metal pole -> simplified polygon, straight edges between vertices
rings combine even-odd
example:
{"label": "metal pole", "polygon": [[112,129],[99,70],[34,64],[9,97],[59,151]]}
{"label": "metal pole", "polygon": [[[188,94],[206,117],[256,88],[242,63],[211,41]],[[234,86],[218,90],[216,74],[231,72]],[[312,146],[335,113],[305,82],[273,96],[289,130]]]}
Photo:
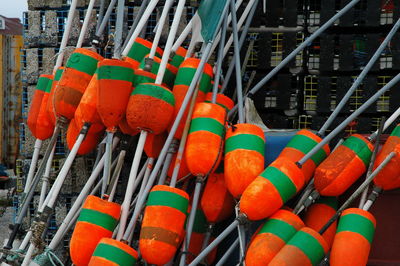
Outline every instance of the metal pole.
{"label": "metal pole", "polygon": [[[102,21],[96,32],[96,37],[100,38],[103,33],[108,22],[108,20],[116,3],[117,0],[111,0],[111,1],[102,20]],[[96,44],[97,44],[96,40],[95,43]]]}
{"label": "metal pole", "polygon": [[400,74],[398,74],[382,88],[371,97],[361,106],[357,109],[349,116],[329,134],[319,143],[304,156],[297,164],[302,165],[309,159],[321,148],[326,144],[335,136],[347,126],[347,124],[354,120],[355,118],[365,110],[383,94],[393,86],[400,80]]}
{"label": "metal pole", "polygon": [[[250,12],[242,31],[239,42],[239,50],[241,49],[247,36],[248,31],[255,13],[259,0],[256,0]],[[224,92],[227,86],[231,76],[233,72],[234,67],[234,65],[235,67],[233,59],[230,63],[228,70],[226,73],[224,81],[222,85],[221,92],[222,93]]]}
{"label": "metal pole", "polygon": [[348,100],[354,92],[360,85],[370,70],[378,59],[393,37],[398,30],[400,26],[400,19],[399,19],[376,51],[360,74],[350,88],[343,97],[332,113],[323,125],[318,132],[318,135],[323,136],[325,132],[333,122]]}
{"label": "metal pole", "polygon": [[[366,176],[366,178],[371,175],[372,171],[373,171],[374,165],[379,148],[381,135],[384,129],[385,122],[385,118],[383,118],[380,125],[376,139],[373,151],[371,157],[369,165]],[[368,191],[368,185],[364,191],[363,191],[360,199],[359,208],[362,208],[364,205],[367,197]]]}
{"label": "metal pole", "polygon": [[[114,45],[114,58],[120,58],[122,47],[122,34],[123,28],[124,16],[125,0],[118,0],[117,11],[117,16],[115,28],[116,28],[115,32]],[[103,185],[104,187],[104,182]]]}
{"label": "metal pole", "polygon": [[238,103],[238,109],[239,123],[244,123],[244,118],[243,99],[242,82],[241,71],[240,60],[239,39],[238,41],[237,22],[236,12],[235,8],[234,3],[235,0],[231,0],[230,2],[230,6],[232,19],[233,35],[234,49],[234,56],[236,75],[236,80]]}
{"label": "metal pole", "polygon": [[195,218],[198,204],[203,180],[198,178],[196,181],[191,209],[188,219],[186,235],[184,240],[183,247],[183,251],[182,255],[180,259],[180,264],[178,265],[182,266],[186,264],[186,258],[187,252],[189,249],[190,242]]}
{"label": "metal pole", "polygon": [[39,202],[39,206],[41,206],[43,204],[46,195],[49,182],[50,173],[53,161],[54,154],[55,150],[55,146],[53,146],[53,149],[47,161],[45,172],[43,176],[42,177],[42,185]]}
{"label": "metal pole", "polygon": [[217,238],[213,241],[189,264],[189,266],[193,266],[197,265],[224,239],[233,231],[235,230],[239,223],[239,222],[237,219],[231,223]]}
{"label": "metal pole", "polygon": [[167,174],[171,164],[173,156],[175,153],[175,146],[176,145],[172,144],[167,154],[164,162],[163,167],[160,174],[158,185],[164,185],[164,184],[166,180]]}
{"label": "metal pole", "polygon": [[104,16],[105,2],[105,0],[100,0],[100,4],[98,18],[96,26],[96,31],[97,31]]}
{"label": "metal pole", "polygon": [[231,245],[229,248],[221,258],[216,264],[216,266],[223,266],[227,260],[231,255],[233,252],[237,247],[239,243],[239,238],[237,238]]}
{"label": "metal pole", "polygon": [[[385,122],[384,124],[383,131],[385,131],[400,115],[400,106]],[[374,138],[377,138],[378,133],[379,129],[377,130],[371,134],[369,138],[372,141],[376,139]]]}
{"label": "metal pole", "polygon": [[138,13],[137,13],[132,25],[131,24],[130,30],[127,36],[123,45],[123,50],[126,47],[134,31],[137,26],[139,21],[143,14],[149,2],[149,0],[143,0],[139,10]]}
{"label": "metal pole", "polygon": [[91,14],[93,10],[94,5],[96,0],[90,0],[86,13],[83,24],[81,30],[76,47],[77,48],[81,48],[83,43],[88,26],[88,25],[90,21]]}
{"label": "metal pole", "polygon": [[109,130],[107,130],[106,141],[105,158],[106,158],[103,171],[103,175],[102,180],[103,178],[101,193],[101,197],[102,199],[105,195],[107,190],[108,183],[110,180],[111,170],[111,166],[112,154],[111,149],[113,136],[113,132]]}
{"label": "metal pole", "polygon": [[37,163],[39,158],[40,152],[41,147],[43,142],[39,139],[36,139],[35,141],[33,154],[30,166],[26,180],[25,186],[24,189],[24,194],[28,193],[29,190],[31,186],[32,180],[34,176]]}
{"label": "metal pole", "polygon": [[[250,91],[247,96],[253,95],[261,88],[277,73],[293,59],[300,52],[306,47],[312,43],[315,39],[329,27],[337,20],[350,10],[353,6],[357,4],[361,0],[353,0],[332,17],[309,37],[294,50],[284,59],[270,72],[257,84]],[[229,115],[237,109],[237,104],[229,113]]]}
{"label": "metal pole", "polygon": [[222,22],[221,35],[221,39],[219,45],[217,63],[214,80],[213,91],[212,99],[212,103],[216,103],[218,91],[219,84],[222,70],[223,52],[225,42],[226,38],[227,18],[227,14],[225,14],[223,24]]}

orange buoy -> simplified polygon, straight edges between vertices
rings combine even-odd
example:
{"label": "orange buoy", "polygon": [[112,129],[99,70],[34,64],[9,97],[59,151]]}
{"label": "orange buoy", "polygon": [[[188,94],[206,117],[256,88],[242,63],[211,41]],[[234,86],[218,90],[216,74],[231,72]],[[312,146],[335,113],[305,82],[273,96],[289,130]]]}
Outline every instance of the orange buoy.
{"label": "orange buoy", "polygon": [[144,145],[144,150],[146,154],[149,158],[158,158],[159,155],[162,149],[164,144],[167,137],[167,136],[166,132],[164,132],[158,135],[152,134],[148,134],[146,141]]}
{"label": "orange buoy", "polygon": [[[168,63],[166,67],[164,75],[163,80],[162,82],[166,84],[168,88],[172,88],[174,84],[175,78],[179,69]],[[150,72],[156,75],[157,75],[161,62],[161,58],[154,56],[150,71],[148,72]],[[142,61],[139,67],[141,69],[145,69],[146,64],[146,60],[149,56],[147,54],[144,59]]]}
{"label": "orange buoy", "polygon": [[57,88],[54,94],[54,105],[57,116],[62,116],[68,119],[73,119],[75,111],[85,90],[97,68],[97,63],[103,59],[103,57],[96,53],[90,50],[82,48],[76,48],[68,60],[62,76],[58,83]]}
{"label": "orange buoy", "polygon": [[279,209],[303,187],[305,181],[303,172],[299,168],[293,161],[283,157],[278,157],[275,161],[262,172],[245,190],[242,195],[240,202],[240,210],[251,220],[260,220],[268,217]]}
{"label": "orange buoy", "polygon": [[184,47],[179,47],[175,52],[172,57],[172,58],[169,63],[176,68],[179,68],[181,64],[182,64],[185,59],[187,53],[187,49],[183,48]]}
{"label": "orange buoy", "polygon": [[200,201],[201,207],[209,223],[217,223],[222,221],[230,217],[233,213],[235,204],[234,199],[227,189],[225,182],[224,173],[213,173],[209,175],[209,176]]}
{"label": "orange buoy", "polygon": [[74,118],[77,128],[82,128],[85,123],[91,123],[90,132],[93,133],[97,133],[103,131],[105,127],[102,122],[97,110],[98,92],[98,86],[97,71],[96,71],[87,87],[75,112]]}
{"label": "orange buoy", "polygon": [[[188,265],[202,250],[203,242],[205,239],[205,235],[207,231],[207,221],[205,216],[202,210],[198,208],[196,211],[195,220],[194,219],[193,229],[190,242],[188,251],[189,253],[187,257],[186,262]],[[217,248],[214,248],[208,255],[206,258],[206,262],[208,265],[213,263],[216,257],[217,252]],[[212,241],[211,236],[210,239]]]}
{"label": "orange buoy", "polygon": [[139,242],[139,248],[142,256],[147,263],[160,265],[161,264],[165,264],[172,259],[176,252],[182,238],[181,234],[182,234],[187,214],[189,197],[185,191],[175,188],[163,185],[154,186],[149,195],[144,213]]}
{"label": "orange buoy", "polygon": [[146,83],[155,83],[156,78],[156,74],[154,74],[150,72],[145,71],[141,69],[135,69],[134,72],[134,76],[132,80],[132,83],[133,89],[137,87],[139,84]]}
{"label": "orange buoy", "polygon": [[[179,181],[186,177],[187,177],[191,174],[187,166],[187,164],[185,156],[182,156],[182,158],[180,162],[180,166],[177,177],[177,181]],[[168,170],[167,175],[169,177],[168,179],[169,181],[172,177],[176,161],[177,157],[177,153],[175,153],[172,158],[171,163]]]}
{"label": "orange buoy", "polygon": [[[126,57],[122,60],[129,62],[136,70],[138,68],[141,62],[146,55],[149,54],[152,46],[152,42],[151,42],[139,37],[137,37],[134,42]],[[163,51],[161,48],[157,47],[156,52],[156,56],[161,57],[163,53]]]}
{"label": "orange buoy", "polygon": [[[102,131],[92,133],[89,128],[89,132],[87,133],[85,138],[81,144],[78,150],[77,154],[82,155],[88,154],[89,153],[94,150],[99,142],[101,137],[103,133]],[[67,135],[66,137],[67,143],[68,148],[71,150],[76,141],[78,136],[80,133],[80,128],[77,127],[74,119],[73,119],[68,126]]]}
{"label": "orange buoy", "polygon": [[[336,197],[321,197],[312,205],[308,208],[305,214],[304,218],[304,222],[306,226],[311,228],[317,231],[321,230],[324,225],[334,216],[337,210],[338,206],[338,202]],[[334,236],[336,232],[337,222],[335,221],[322,235],[327,243],[329,248],[332,246]]]}
{"label": "orange buoy", "polygon": [[[306,154],[320,142],[323,140],[318,136],[309,130],[302,129],[298,132],[288,143],[282,151],[278,157],[284,157],[296,162],[300,160]],[[308,182],[312,176],[316,167],[329,155],[330,151],[329,145],[327,144],[302,165],[301,171],[303,171],[306,182]]]}
{"label": "orange buoy", "polygon": [[235,198],[239,198],[248,185],[264,170],[264,161],[265,139],[263,130],[255,124],[235,124],[232,127],[228,128],[225,139],[225,146],[224,169],[225,181],[228,189]]}
{"label": "orange buoy", "polygon": [[119,241],[115,240],[111,238],[103,238],[99,243],[96,248],[92,256],[88,265],[91,266],[117,266],[115,265],[124,266],[131,266],[135,265],[138,257],[138,253],[130,246]]}
{"label": "orange buoy", "polygon": [[246,265],[251,266],[258,266],[267,265],[280,250],[294,235],[297,231],[304,227],[303,221],[295,214],[287,210],[280,209],[269,218],[260,228],[255,234],[252,239],[247,250],[245,260]]}
{"label": "orange buoy", "polygon": [[126,114],[127,122],[132,129],[137,129],[146,130],[157,135],[162,133],[167,127],[172,119],[175,101],[173,95],[170,90],[163,86],[152,83],[142,83],[133,90],[128,103]]}
{"label": "orange buoy", "polygon": [[106,59],[98,63],[98,95],[97,108],[104,125],[108,128],[116,127],[125,114],[126,109],[132,89],[132,82],[134,71],[130,63],[115,59]]}
{"label": "orange buoy", "polygon": [[[176,117],[188,90],[191,82],[198,67],[200,59],[194,58],[187,58],[181,65],[178,70],[174,84],[173,91],[174,97],[176,102],[175,104],[174,117]],[[196,100],[197,103],[203,102],[207,93],[208,93],[211,88],[211,80],[213,76],[213,70],[211,65],[205,64],[204,70],[199,83],[199,88]],[[187,107],[175,134],[174,138],[181,139],[188,112],[188,108]],[[170,124],[169,131],[172,126]]]}
{"label": "orange buoy", "polygon": [[52,80],[49,80],[47,84],[45,92],[42,98],[42,100],[36,123],[35,136],[37,139],[44,140],[49,138],[53,135],[54,129],[54,125],[51,120],[47,111],[47,104],[49,100],[50,93],[52,85]]}
{"label": "orange buoy", "polygon": [[[216,103],[219,105],[225,108],[227,111],[228,112],[234,107],[234,103],[231,98],[228,97],[223,94],[219,93],[217,94]],[[207,103],[211,103],[212,101],[212,96],[213,94],[214,93],[210,92],[206,94],[205,102]]]}
{"label": "orange buoy", "polygon": [[141,130],[133,129],[131,128],[127,122],[126,117],[125,115],[124,115],[118,126],[122,133],[128,135],[133,136],[139,133],[140,131]]}
{"label": "orange buoy", "polygon": [[62,75],[64,68],[65,67],[59,67],[56,72],[53,80],[48,102],[46,107],[50,120],[54,126],[56,123],[56,115],[54,107],[54,94],[58,83]]}
{"label": "orange buoy", "polygon": [[223,150],[223,139],[225,131],[226,110],[217,104],[207,103],[199,103],[195,105],[188,135],[186,147],[184,156],[186,156],[186,162],[191,173],[196,176],[200,175],[205,176],[208,174],[213,172],[218,166],[222,156]]}
{"label": "orange buoy", "polygon": [[376,158],[374,166],[374,171],[389,154],[394,151],[397,153],[373,180],[374,184],[382,189],[387,190],[395,189],[400,187],[400,127],[399,123],[392,132],[381,149]]}
{"label": "orange buoy", "polygon": [[36,137],[36,125],[38,116],[40,111],[43,98],[48,84],[54,76],[50,75],[40,75],[37,83],[36,88],[32,97],[31,103],[27,119],[27,124],[32,134],[32,135]]}
{"label": "orange buoy", "polygon": [[303,228],[296,232],[292,238],[289,241],[278,253],[271,261],[269,265],[271,266],[284,265],[299,266],[318,265],[328,251],[328,246],[323,237],[311,228],[307,227],[303,227]]}
{"label": "orange buoy", "polygon": [[359,134],[354,134],[348,138],[326,159],[316,168],[314,176],[314,183],[315,187],[321,195],[328,196],[338,196],[345,192],[366,170],[368,166],[372,153],[373,146],[369,141]]}
{"label": "orange buoy", "polygon": [[81,210],[70,241],[70,254],[73,264],[79,266],[88,264],[93,253],[100,240],[105,237],[111,237],[120,217],[120,210],[121,208],[119,204],[107,201],[93,195],[89,195],[83,205]]}
{"label": "orange buoy", "polygon": [[371,244],[373,240],[376,224],[375,219],[371,213],[357,208],[350,208],[343,212],[339,221],[330,256],[330,265],[335,266],[344,266],[348,265],[355,266],[361,266],[366,265],[368,260]]}

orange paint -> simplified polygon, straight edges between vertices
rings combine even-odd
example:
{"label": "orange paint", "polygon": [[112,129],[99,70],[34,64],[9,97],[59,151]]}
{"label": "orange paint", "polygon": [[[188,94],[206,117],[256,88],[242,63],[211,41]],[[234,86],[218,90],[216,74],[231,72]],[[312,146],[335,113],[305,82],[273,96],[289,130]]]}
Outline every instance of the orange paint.
{"label": "orange paint", "polygon": [[[92,195],[89,195],[82,206],[82,210],[74,229],[70,242],[70,254],[73,264],[79,266],[88,265],[88,264],[95,249],[100,240],[105,237],[111,237],[113,232],[112,227],[114,220],[115,222],[115,226],[120,216],[120,206],[119,204],[107,201]],[[90,232],[90,237],[88,237],[88,232]],[[103,222],[95,222],[100,220]]]}
{"label": "orange paint", "polygon": [[111,238],[102,238],[93,255],[89,263],[90,266],[129,266],[136,265],[136,261],[138,257],[138,252],[128,245],[119,241],[115,240]]}
{"label": "orange paint", "polygon": [[232,215],[234,211],[234,206],[235,204],[234,199],[227,189],[224,178],[224,174],[220,173],[212,173],[208,178],[200,201],[201,207],[209,223],[217,223],[222,221],[226,219]]}
{"label": "orange paint", "polygon": [[56,123],[56,115],[54,107],[54,96],[59,80],[56,79],[59,78],[60,78],[64,69],[64,67],[59,67],[57,71],[56,72],[55,77],[53,81],[51,91],[49,97],[48,103],[46,108],[50,119],[53,125],[57,124]]}
{"label": "orange paint", "polygon": [[[87,154],[94,150],[99,142],[101,137],[103,133],[102,131],[97,133],[90,133],[90,129],[89,131],[85,138],[81,144],[77,154],[82,155]],[[70,123],[68,127],[66,139],[68,148],[71,150],[76,141],[81,129],[77,127],[74,118]]]}
{"label": "orange paint", "polygon": [[158,158],[159,154],[161,151],[166,140],[167,136],[166,132],[164,132],[158,135],[153,134],[149,134],[146,139],[145,145],[144,146],[144,150],[147,156],[151,158]]}
{"label": "orange paint", "polygon": [[[39,112],[37,118],[35,132],[35,136],[37,139],[44,140],[50,138],[53,134],[54,130],[54,126],[48,114],[47,110],[47,106],[49,99],[52,82],[52,80],[50,80],[47,85],[46,90],[43,96],[42,101]],[[52,79],[53,79],[53,76],[48,77]]]}

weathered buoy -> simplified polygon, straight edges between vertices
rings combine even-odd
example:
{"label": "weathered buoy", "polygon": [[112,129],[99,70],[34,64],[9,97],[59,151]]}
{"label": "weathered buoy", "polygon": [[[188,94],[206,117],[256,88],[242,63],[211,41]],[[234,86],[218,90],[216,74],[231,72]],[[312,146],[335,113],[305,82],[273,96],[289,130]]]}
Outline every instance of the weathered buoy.
{"label": "weathered buoy", "polygon": [[129,125],[132,129],[137,129],[146,130],[157,135],[163,132],[167,127],[172,119],[175,101],[173,95],[170,90],[163,86],[152,83],[142,83],[135,88],[132,93],[129,100],[126,112],[126,118]]}
{"label": "weathered buoy", "polygon": [[52,75],[42,75],[44,74],[40,75],[37,83],[36,88],[33,94],[29,111],[27,119],[27,124],[32,134],[32,135],[36,137],[36,126],[37,120],[40,110],[42,103],[43,98],[48,84],[53,79]]}
{"label": "weathered buoy", "polygon": [[397,153],[373,180],[374,184],[382,189],[387,190],[395,189],[400,187],[400,124],[398,124],[392,132],[381,149],[376,158],[374,166],[374,170],[378,167],[387,156],[393,151]]}
{"label": "weathered buoy", "polygon": [[326,159],[316,168],[314,176],[314,183],[315,187],[321,195],[328,196],[338,196],[345,192],[366,170],[368,166],[372,153],[373,146],[369,141],[359,134],[354,134],[348,138]]}
{"label": "weathered buoy", "polygon": [[92,256],[88,265],[91,266],[132,266],[136,265],[136,262],[138,257],[138,253],[133,248],[128,245],[116,240],[109,238],[103,238],[99,243],[96,248]]}
{"label": "weathered buoy", "polygon": [[126,109],[132,89],[132,83],[134,71],[130,63],[115,59],[105,59],[98,63],[98,97],[97,108],[104,125],[108,128],[116,127],[125,114]]}
{"label": "weathered buoy", "polygon": [[225,182],[224,173],[211,173],[208,178],[200,201],[201,207],[209,223],[217,223],[222,221],[226,219],[232,215],[234,211],[234,206],[235,204],[234,199],[227,189]]}
{"label": "weathered buoy", "polygon": [[371,244],[373,240],[376,224],[375,219],[371,213],[357,208],[350,208],[343,212],[339,221],[330,256],[330,265],[335,266],[362,266],[366,265],[368,260]]}
{"label": "weathered buoy", "polygon": [[87,86],[96,70],[98,62],[104,59],[103,57],[96,53],[90,50],[82,48],[76,48],[68,60],[65,68],[60,80],[59,81],[54,96],[54,105],[57,116],[62,116],[68,119],[73,119],[75,111]]}
{"label": "weathered buoy", "polygon": [[47,110],[50,119],[54,126],[56,123],[56,115],[54,107],[54,97],[55,91],[57,87],[59,81],[62,75],[64,68],[65,67],[59,67],[56,72],[52,83],[51,91],[49,97],[49,99],[47,105]]}
{"label": "weathered buoy", "polygon": [[[151,42],[139,37],[137,37],[134,42],[126,57],[122,60],[129,62],[135,69],[139,68],[139,66],[144,57],[148,54],[149,54],[152,46],[152,42]],[[163,50],[157,46],[156,51],[156,56],[161,57],[163,53]]]}
{"label": "weathered buoy", "polygon": [[[175,102],[174,118],[178,113],[180,108],[185,97],[200,61],[200,59],[194,58],[187,58],[180,66],[174,83],[173,92],[176,103]],[[211,65],[206,64],[204,68],[203,73],[200,79],[199,85],[199,89],[196,100],[197,103],[204,102],[206,94],[210,91],[211,87],[211,80],[213,76],[213,70]],[[174,137],[180,139],[182,135],[188,112],[187,108],[178,127]]]}
{"label": "weathered buoy", "polygon": [[185,150],[186,162],[191,173],[196,176],[200,175],[205,176],[208,174],[213,172],[217,167],[222,157],[223,149],[223,143],[225,130],[226,110],[217,104],[207,103],[199,103],[195,105],[190,127]]}
{"label": "weathered buoy", "polygon": [[328,246],[322,236],[312,229],[308,227],[304,227],[295,233],[295,234],[289,241],[278,253],[271,261],[269,265],[271,266],[284,265],[299,266],[318,265],[328,251]]}
{"label": "weathered buoy", "polygon": [[49,80],[47,84],[45,92],[42,98],[42,101],[39,112],[37,117],[35,133],[35,137],[38,139],[43,140],[50,138],[53,134],[54,130],[54,125],[51,120],[47,111],[47,103],[48,103],[52,85],[52,80]]}
{"label": "weathered buoy", "polygon": [[161,264],[165,264],[172,259],[176,252],[182,238],[181,234],[182,234],[187,214],[189,197],[185,191],[167,186],[163,185],[155,185],[150,193],[147,201],[140,233],[139,248],[142,256],[147,263],[160,265]]}
{"label": "weathered buoy", "polygon": [[[172,88],[174,84],[175,78],[179,69],[168,63],[166,67],[164,76],[162,82],[166,84],[168,88]],[[155,56],[154,55],[150,71],[148,71],[154,74],[157,75],[160,66],[161,60],[159,57]],[[140,65],[139,68],[145,70],[146,60],[149,56],[145,56]]]}
{"label": "weathered buoy", "polygon": [[299,168],[293,161],[283,157],[279,157],[258,176],[245,190],[242,195],[240,202],[240,210],[251,220],[258,220],[266,218],[273,214],[279,209],[303,187],[305,181],[303,172]]}
{"label": "weathered buoy", "polygon": [[164,132],[158,135],[152,134],[148,134],[146,141],[144,145],[144,150],[146,154],[149,158],[158,158],[159,155],[162,149],[164,144],[167,137],[167,136],[166,132]]}
{"label": "weathered buoy", "polygon": [[297,231],[304,227],[303,221],[295,214],[287,210],[280,209],[269,218],[259,229],[252,238],[246,253],[245,262],[247,266],[258,266],[267,265],[280,250],[293,236]]}
{"label": "weathered buoy", "polygon": [[[232,99],[225,95],[220,93],[217,94],[216,103],[226,109],[227,113],[228,112],[234,107],[234,103],[232,100]],[[212,101],[212,97],[213,93],[211,92],[210,92],[206,94],[205,102],[207,103],[211,103]]]}
{"label": "weathered buoy", "polygon": [[225,139],[224,175],[226,184],[229,191],[235,198],[239,198],[248,185],[264,170],[264,161],[265,139],[264,134],[262,129],[256,125],[250,124],[237,124],[228,128]]}
{"label": "weathered buoy", "polygon": [[102,238],[107,237],[111,237],[120,217],[120,205],[89,194],[83,205],[81,210],[70,241],[70,254],[72,262],[77,266],[88,265],[92,255],[96,247]]}
{"label": "weathered buoy", "polygon": [[179,47],[175,52],[171,59],[169,63],[173,66],[177,68],[179,68],[181,64],[182,64],[185,59],[187,53],[187,49],[183,48],[184,47]]}
{"label": "weathered buoy", "polygon": [[[337,210],[338,206],[338,202],[336,197],[320,197],[314,204],[309,207],[305,213],[304,220],[305,225],[317,231],[321,230],[324,225],[334,216]],[[327,243],[329,248],[332,246],[334,236],[335,236],[337,224],[336,220],[322,235]]]}
{"label": "weathered buoy", "polygon": [[[297,132],[295,136],[293,137],[282,151],[278,157],[284,157],[296,162],[300,160],[306,154],[320,142],[323,140],[318,136],[309,130],[304,129]],[[329,145],[327,144],[302,165],[301,170],[303,171],[306,182],[310,180],[313,174],[316,167],[328,156],[330,152]]]}
{"label": "weathered buoy", "polygon": [[97,133],[103,131],[105,127],[104,126],[100,117],[97,110],[98,94],[98,86],[97,71],[96,71],[86,89],[77,108],[75,112],[74,118],[77,128],[82,128],[85,123],[91,123],[90,132],[93,133]]}
{"label": "weathered buoy", "polygon": [[[102,131],[98,132],[90,132],[90,128],[89,131],[86,135],[78,150],[77,154],[82,155],[88,154],[89,153],[95,149],[97,145],[100,141],[100,137],[101,137],[103,133]],[[71,150],[76,141],[81,129],[77,127],[74,119],[72,119],[68,126],[66,139],[68,148]]]}

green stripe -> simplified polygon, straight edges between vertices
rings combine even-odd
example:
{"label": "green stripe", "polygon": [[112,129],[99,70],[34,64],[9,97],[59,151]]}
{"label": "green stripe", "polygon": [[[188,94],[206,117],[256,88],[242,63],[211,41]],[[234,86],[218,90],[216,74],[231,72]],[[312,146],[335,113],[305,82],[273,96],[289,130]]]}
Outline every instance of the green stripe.
{"label": "green stripe", "polygon": [[[166,68],[163,79],[163,82],[172,87],[174,85],[175,75],[175,74],[171,72],[168,68]],[[156,75],[158,74],[159,66],[160,66],[158,62],[153,61],[151,72],[152,73]],[[146,68],[145,67],[145,60],[142,60],[142,63],[141,63],[139,68],[142,69]]]}
{"label": "green stripe", "polygon": [[102,65],[98,70],[98,80],[104,79],[113,80],[124,80],[122,81],[132,82],[133,76],[133,69],[125,67],[120,66],[108,65]]}
{"label": "green stripe", "polygon": [[178,68],[179,68],[180,64],[181,65],[185,58],[184,57],[177,54],[175,54],[172,59],[169,63],[174,66]]}
{"label": "green stripe", "polygon": [[390,136],[395,136],[400,137],[400,125],[398,126],[396,126],[392,132]]}
{"label": "green stripe", "polygon": [[[231,110],[226,106],[222,104],[217,102],[216,104],[222,107],[228,112]],[[213,102],[209,100],[207,100],[203,102],[207,103],[211,103]]]}
{"label": "green stripe", "polygon": [[45,92],[48,93],[52,92],[51,91],[52,86],[53,82],[53,80],[49,80],[49,82],[47,84]]}
{"label": "green stripe", "polygon": [[271,182],[278,191],[280,195],[282,200],[284,203],[286,202],[292,197],[296,194],[296,186],[295,186],[290,178],[278,169],[272,166],[268,166],[260,176],[264,177],[265,178]]}
{"label": "green stripe", "polygon": [[314,265],[318,265],[324,256],[324,250],[320,243],[314,237],[307,233],[302,231],[298,231],[290,240],[287,244],[287,245],[291,245],[296,247],[300,249],[310,260],[313,266]]}
{"label": "green stripe", "polygon": [[206,233],[207,229],[207,221],[205,216],[202,210],[197,208],[195,218],[193,226],[193,232],[200,233]]}
{"label": "green stripe", "polygon": [[41,91],[45,92],[48,84],[48,83],[52,80],[46,77],[40,76],[42,77],[39,77],[36,88],[37,90],[41,90]]}
{"label": "green stripe", "polygon": [[166,191],[151,191],[146,206],[165,206],[170,207],[176,209],[180,211],[186,215],[188,206],[188,200],[185,198],[175,193]]}
{"label": "green stripe", "polygon": [[55,81],[59,81],[60,80],[63,73],[64,69],[60,69],[60,67],[56,72],[54,79]]}
{"label": "green stripe", "polygon": [[264,140],[260,137],[256,135],[250,134],[241,134],[233,136],[232,136],[227,139],[225,143],[225,154],[226,154],[234,150],[241,149],[248,150],[252,150],[257,152],[264,156],[264,148],[265,144]]}
{"label": "green stripe", "polygon": [[372,221],[365,217],[357,214],[348,214],[341,217],[337,228],[337,233],[345,231],[349,231],[352,232],[357,233],[363,236],[371,243],[372,243],[374,235],[375,229]]}
{"label": "green stripe", "polygon": [[[194,76],[197,69],[195,68],[179,68],[175,81],[174,85],[183,85],[190,86],[192,80]],[[209,93],[211,86],[211,77],[205,73],[203,72],[199,85],[199,90],[205,93]]]}
{"label": "green stripe", "polygon": [[100,257],[113,262],[121,266],[129,266],[136,265],[136,258],[131,255],[123,250],[111,245],[103,243],[99,243],[96,248],[93,254],[93,256]]}
{"label": "green stripe", "polygon": [[[293,148],[298,150],[306,154],[314,148],[318,143],[314,140],[306,136],[302,135],[295,135],[289,142],[286,146],[287,147]],[[327,155],[323,149],[319,149],[311,158],[311,160],[318,166],[327,156]]]}
{"label": "green stripe", "polygon": [[133,78],[133,87],[136,87],[140,84],[145,83],[155,83],[155,79],[147,76],[137,75],[135,74]]}
{"label": "green stripe", "polygon": [[336,210],[337,210],[338,206],[338,201],[336,197],[320,197],[316,202],[316,204],[323,204],[327,205]]}
{"label": "green stripe", "polygon": [[263,226],[261,229],[258,234],[267,233],[271,233],[277,236],[283,240],[286,243],[290,240],[297,231],[293,226],[281,220],[275,219],[269,219]]}
{"label": "green stripe", "polygon": [[91,76],[93,75],[96,70],[98,62],[98,60],[87,55],[75,52],[70,57],[65,67],[72,68],[81,72],[83,72]]}
{"label": "green stripe", "polygon": [[[132,59],[138,62],[141,62],[146,55],[150,53],[151,48],[147,47],[144,45],[140,43],[136,42],[135,41],[132,47],[128,53],[127,56]],[[159,57],[161,57],[161,55],[157,52],[156,51],[156,56]]]}
{"label": "green stripe", "polygon": [[194,132],[201,131],[208,131],[222,137],[224,133],[225,128],[224,127],[220,122],[212,118],[199,117],[197,118],[192,119],[190,127],[189,134]]}
{"label": "green stripe", "polygon": [[140,84],[133,90],[131,95],[145,95],[153,97],[161,100],[164,101],[173,106],[175,105],[175,100],[173,94],[168,90],[161,87],[157,85],[147,84]]}
{"label": "green stripe", "polygon": [[368,166],[372,153],[372,152],[369,148],[366,142],[365,142],[361,139],[354,136],[350,136],[349,138],[344,141],[342,145],[346,146],[347,147],[353,151],[363,162],[366,168]]}
{"label": "green stripe", "polygon": [[82,209],[79,216],[78,221],[85,222],[86,222],[97,225],[106,229],[110,231],[114,230],[118,222],[119,221],[110,215],[91,209]]}

